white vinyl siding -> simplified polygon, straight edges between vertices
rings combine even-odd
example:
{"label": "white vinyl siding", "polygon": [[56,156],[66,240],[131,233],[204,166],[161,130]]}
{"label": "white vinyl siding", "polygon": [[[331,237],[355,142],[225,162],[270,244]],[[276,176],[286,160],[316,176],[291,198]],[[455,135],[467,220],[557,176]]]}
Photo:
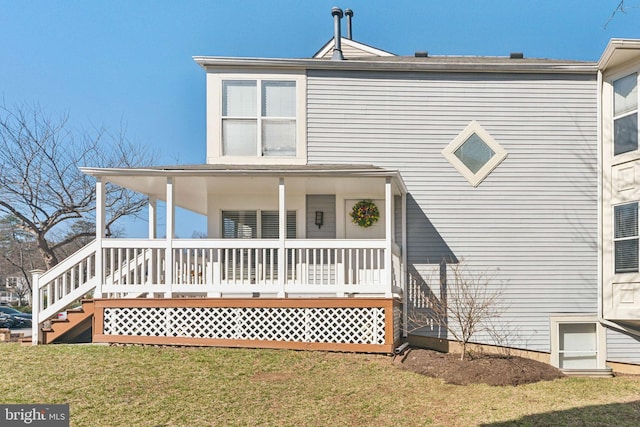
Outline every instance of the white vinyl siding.
{"label": "white vinyl siding", "polygon": [[[502,286],[507,308],[500,324],[515,329],[513,346],[550,352],[549,313],[565,312],[596,313],[598,305],[597,270],[597,96],[596,75],[468,73],[393,73],[312,71],[308,77],[308,160],[309,164],[342,163],[370,164],[400,171],[408,188],[407,207],[409,281],[428,281],[442,260],[463,260],[470,270],[492,275],[496,286]],[[510,155],[476,189],[442,157],[441,150],[475,119]],[[478,339],[491,343],[490,338],[479,334]]]}

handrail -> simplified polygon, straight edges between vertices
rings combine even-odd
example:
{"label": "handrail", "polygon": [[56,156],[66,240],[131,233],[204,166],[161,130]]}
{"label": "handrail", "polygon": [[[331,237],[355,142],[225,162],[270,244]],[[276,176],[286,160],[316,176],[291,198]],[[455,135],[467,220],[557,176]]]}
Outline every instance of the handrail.
{"label": "handrail", "polygon": [[[97,241],[93,239],[90,243],[76,251],[76,252],[69,256],[64,260],[42,274],[39,279],[39,282],[48,282],[63,273],[75,265],[78,257],[85,258],[95,252],[97,251]],[[58,273],[61,269],[62,273]],[[35,289],[35,285],[33,288]]]}
{"label": "handrail", "polygon": [[102,272],[96,271],[96,264],[95,260],[99,244],[94,240],[46,272],[41,275],[37,272],[33,274],[32,299],[32,344],[36,344],[40,341],[42,325],[59,311],[63,310],[72,303],[94,289]]}

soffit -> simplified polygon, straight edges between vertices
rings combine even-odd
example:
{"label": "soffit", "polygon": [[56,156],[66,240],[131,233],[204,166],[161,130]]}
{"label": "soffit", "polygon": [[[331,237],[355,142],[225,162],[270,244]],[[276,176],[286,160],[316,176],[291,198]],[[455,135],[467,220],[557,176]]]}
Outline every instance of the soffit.
{"label": "soffit", "polygon": [[130,190],[162,200],[166,199],[167,178],[172,177],[174,184],[174,197],[176,205],[203,214],[207,212],[207,202],[210,197],[223,196],[248,197],[259,194],[273,194],[277,197],[279,178],[285,178],[286,192],[304,194],[334,194],[338,192],[358,194],[373,188],[376,193],[384,194],[384,183],[387,178],[392,179],[394,195],[406,194],[406,187],[399,172],[371,166],[347,165],[279,166],[275,168],[261,166],[223,165],[188,165],[184,166],[154,167],[131,169],[107,168],[81,168],[82,172]]}

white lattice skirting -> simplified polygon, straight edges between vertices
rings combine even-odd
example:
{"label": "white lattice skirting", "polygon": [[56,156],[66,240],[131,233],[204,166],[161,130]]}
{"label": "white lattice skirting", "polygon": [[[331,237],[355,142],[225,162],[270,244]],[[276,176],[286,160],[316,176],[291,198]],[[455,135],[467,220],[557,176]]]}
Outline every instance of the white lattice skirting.
{"label": "white lattice skirting", "polygon": [[376,344],[385,344],[385,308],[379,307],[294,308],[284,307],[245,307],[239,308],[217,307],[135,307],[123,308],[104,308],[103,330],[106,335],[140,336],[151,337],[177,337],[296,342],[313,343]]}

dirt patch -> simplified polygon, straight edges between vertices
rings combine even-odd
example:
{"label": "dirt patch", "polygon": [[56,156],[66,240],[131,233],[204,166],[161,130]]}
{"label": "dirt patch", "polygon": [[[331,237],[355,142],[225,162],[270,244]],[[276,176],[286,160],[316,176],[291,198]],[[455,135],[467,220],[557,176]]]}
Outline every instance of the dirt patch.
{"label": "dirt patch", "polygon": [[395,362],[405,369],[431,377],[443,379],[446,383],[461,385],[483,383],[494,386],[517,385],[557,379],[564,376],[561,371],[547,364],[533,360],[514,356],[508,357],[497,355],[475,355],[463,361],[459,360],[461,355],[452,353],[443,353],[431,350],[413,348],[406,351],[404,355],[396,358]]}

